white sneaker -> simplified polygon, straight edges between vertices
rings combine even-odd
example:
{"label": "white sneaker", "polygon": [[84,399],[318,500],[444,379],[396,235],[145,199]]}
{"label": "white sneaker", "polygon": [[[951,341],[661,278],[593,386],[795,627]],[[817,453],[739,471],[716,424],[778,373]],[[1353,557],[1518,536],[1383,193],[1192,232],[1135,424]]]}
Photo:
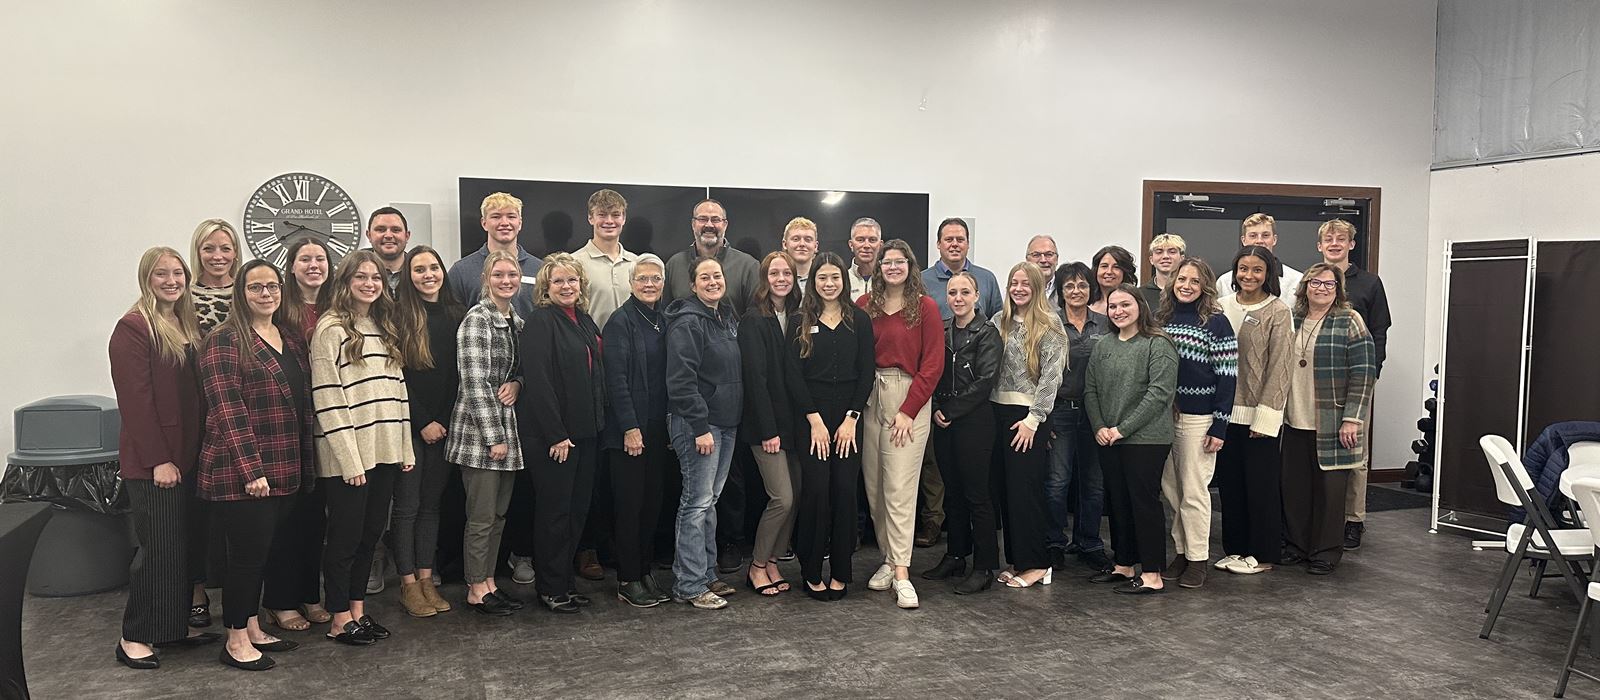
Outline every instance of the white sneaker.
{"label": "white sneaker", "polygon": [[531,584],[535,581],[535,573],[531,563],[531,557],[521,557],[514,555],[509,555],[507,564],[513,568],[512,578],[515,583],[526,585]]}
{"label": "white sneaker", "polygon": [[1248,575],[1267,572],[1273,570],[1273,565],[1259,562],[1254,556],[1249,556],[1237,561],[1229,564],[1226,570],[1231,573]]}
{"label": "white sneaker", "polygon": [[1228,570],[1230,565],[1243,560],[1239,555],[1226,555],[1213,564],[1214,568],[1218,570]]}
{"label": "white sneaker", "polygon": [[887,563],[883,563],[868,581],[868,589],[876,591],[883,591],[889,589],[894,580],[894,567]]}
{"label": "white sneaker", "polygon": [[915,609],[919,607],[919,599],[916,591],[910,580],[895,580],[892,585],[896,593],[896,605],[903,609]]}

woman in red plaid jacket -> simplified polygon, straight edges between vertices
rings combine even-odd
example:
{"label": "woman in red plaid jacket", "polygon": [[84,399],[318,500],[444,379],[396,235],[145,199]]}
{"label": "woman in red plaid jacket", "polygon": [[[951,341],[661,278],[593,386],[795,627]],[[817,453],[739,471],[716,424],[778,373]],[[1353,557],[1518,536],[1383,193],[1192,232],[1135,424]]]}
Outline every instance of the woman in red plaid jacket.
{"label": "woman in red plaid jacket", "polygon": [[236,305],[229,319],[207,338],[200,358],[200,375],[209,411],[198,466],[197,495],[212,504],[210,510],[223,530],[227,545],[227,565],[223,588],[224,625],[228,630],[227,644],[218,657],[223,664],[251,671],[271,669],[275,661],[262,652],[290,651],[298,644],[268,635],[260,627],[257,614],[261,602],[262,574],[276,529],[291,506],[289,496],[310,485],[313,468],[310,375],[299,331],[278,323],[284,282],[280,271],[264,260],[253,260],[245,265],[238,279],[246,302]]}

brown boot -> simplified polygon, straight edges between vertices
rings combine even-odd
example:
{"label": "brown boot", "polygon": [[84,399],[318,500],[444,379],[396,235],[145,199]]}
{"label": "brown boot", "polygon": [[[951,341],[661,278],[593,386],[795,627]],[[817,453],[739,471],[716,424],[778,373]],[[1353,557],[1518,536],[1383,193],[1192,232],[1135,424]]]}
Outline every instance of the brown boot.
{"label": "brown boot", "polygon": [[409,615],[420,618],[435,616],[437,612],[432,604],[428,601],[421,581],[414,581],[409,583],[402,583],[401,600],[403,606]]}
{"label": "brown boot", "polygon": [[590,580],[603,580],[605,576],[604,571],[598,561],[596,550],[587,549],[579,552],[577,556],[576,567],[576,572],[580,577]]}
{"label": "brown boot", "polygon": [[441,613],[451,611],[452,607],[450,603],[443,598],[439,593],[431,578],[419,579],[424,596],[428,604],[432,606],[435,611]]}

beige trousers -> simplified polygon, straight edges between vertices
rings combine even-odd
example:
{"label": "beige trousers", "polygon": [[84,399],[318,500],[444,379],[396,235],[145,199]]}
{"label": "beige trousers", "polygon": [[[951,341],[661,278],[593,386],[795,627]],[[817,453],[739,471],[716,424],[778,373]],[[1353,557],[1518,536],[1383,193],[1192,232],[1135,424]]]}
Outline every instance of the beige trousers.
{"label": "beige trousers", "polygon": [[1213,421],[1210,415],[1178,414],[1175,421],[1175,437],[1162,477],[1161,486],[1164,499],[1173,511],[1172,537],[1176,553],[1191,561],[1199,562],[1208,560],[1212,509],[1208,487],[1214,472],[1217,453],[1204,452],[1204,439]]}
{"label": "beige trousers", "polygon": [[1350,470],[1349,474],[1345,505],[1345,522],[1364,522],[1366,511],[1368,475],[1370,459],[1370,446],[1369,448],[1369,462]]}
{"label": "beige trousers", "polygon": [[891,425],[912,384],[912,375],[895,368],[878,368],[863,420],[863,473],[867,497],[879,547],[885,562],[895,566],[909,566],[911,562],[917,501],[922,466],[931,427],[931,402],[925,403],[915,417],[910,443],[899,447],[893,444]]}

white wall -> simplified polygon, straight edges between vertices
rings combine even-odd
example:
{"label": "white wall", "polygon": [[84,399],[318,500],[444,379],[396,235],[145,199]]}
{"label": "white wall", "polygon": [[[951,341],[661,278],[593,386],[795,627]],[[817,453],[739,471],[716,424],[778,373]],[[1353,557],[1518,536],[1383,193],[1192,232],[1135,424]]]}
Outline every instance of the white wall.
{"label": "white wall", "polygon": [[1448,240],[1482,240],[1535,237],[1541,239],[1600,239],[1600,224],[1585,206],[1600,187],[1600,153],[1439,171],[1433,174],[1431,181],[1427,277],[1430,302],[1428,309],[1426,354],[1428,372],[1442,353],[1442,276],[1445,246]]}
{"label": "white wall", "polygon": [[[457,176],[925,191],[932,193],[932,214],[978,217],[977,259],[994,269],[1019,258],[1029,235],[1054,232],[1070,260],[1109,242],[1137,247],[1143,178],[1347,184],[1384,188],[1382,270],[1396,305],[1389,363],[1379,400],[1413,408],[1420,395],[1421,301],[1430,155],[1435,4],[1427,0],[1171,2],[820,2],[788,4],[646,0],[564,3],[476,2],[457,9],[442,3],[224,3],[103,1],[11,4],[0,38],[0,228],[7,240],[4,366],[0,411],[53,393],[109,392],[104,345],[112,324],[134,295],[133,270],[139,251],[157,243],[183,248],[196,221],[208,216],[239,217],[247,193],[274,174],[304,169],[344,185],[366,210],[389,201],[431,202],[437,241],[451,254]],[[1377,446],[1380,467],[1403,464],[1409,432],[1394,431]],[[10,421],[3,422],[0,447],[11,449]]]}

